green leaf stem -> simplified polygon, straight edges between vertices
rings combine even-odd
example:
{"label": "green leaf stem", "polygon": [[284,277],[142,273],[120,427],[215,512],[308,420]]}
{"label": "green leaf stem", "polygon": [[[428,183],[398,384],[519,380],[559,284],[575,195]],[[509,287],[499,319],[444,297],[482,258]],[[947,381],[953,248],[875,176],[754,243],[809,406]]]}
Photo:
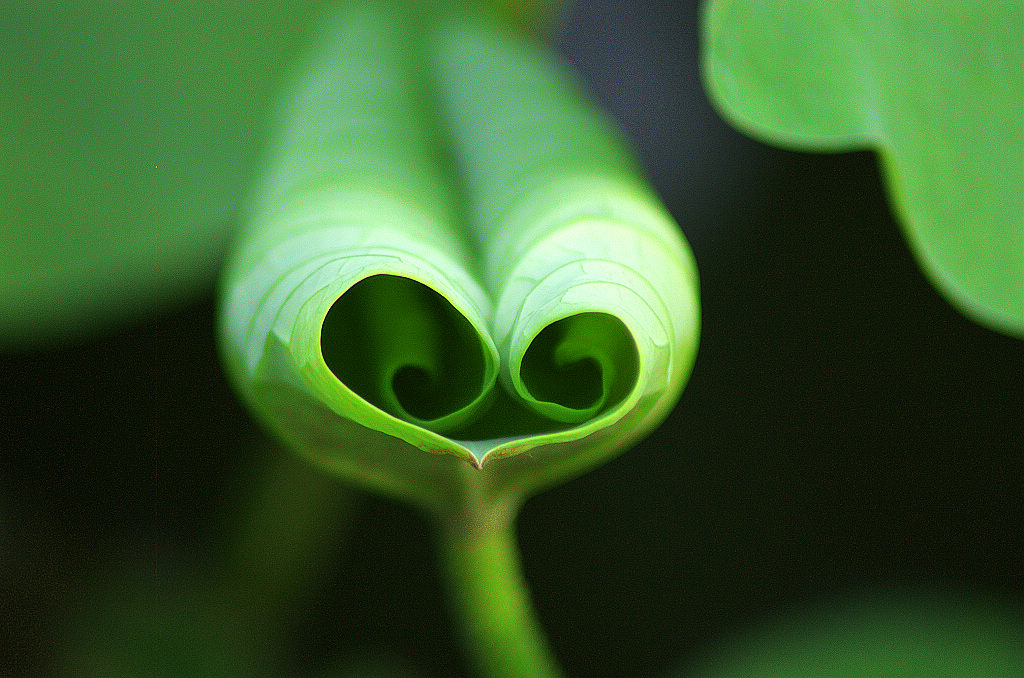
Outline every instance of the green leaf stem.
{"label": "green leaf stem", "polygon": [[446,573],[450,599],[457,616],[462,619],[466,643],[479,667],[480,674],[492,678],[557,678],[563,674],[547,645],[531,604],[520,562],[515,536],[510,525],[482,534],[456,534],[442,530],[439,554]]}
{"label": "green leaf stem", "polygon": [[442,19],[363,6],[343,8],[327,25],[324,37],[298,68],[280,117],[280,133],[245,227],[229,258],[223,287],[222,340],[225,361],[238,387],[264,420],[297,450],[334,472],[390,494],[467,516],[465,504],[513,509],[524,494],[595,465],[648,433],[672,408],[692,367],[698,335],[697,281],[692,257],[675,224],[639,175],[634,159],[610,122],[590,104],[574,80],[545,49],[507,31],[468,17]]}
{"label": "green leaf stem", "polygon": [[908,3],[879,0],[834,3],[713,0],[707,4],[704,19],[704,73],[708,91],[717,108],[738,127],[770,143],[811,150],[879,149],[890,192],[913,252],[937,288],[970,317],[1002,331],[1024,336],[1024,129],[1024,5],[1016,0],[999,0],[967,4],[945,0]]}

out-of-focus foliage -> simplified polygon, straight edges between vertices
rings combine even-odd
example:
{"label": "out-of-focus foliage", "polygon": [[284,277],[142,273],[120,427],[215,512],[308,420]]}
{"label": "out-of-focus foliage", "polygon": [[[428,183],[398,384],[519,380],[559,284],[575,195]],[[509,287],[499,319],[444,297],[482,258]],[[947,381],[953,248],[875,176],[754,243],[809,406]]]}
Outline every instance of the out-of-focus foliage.
{"label": "out-of-focus foliage", "polygon": [[[161,0],[144,4],[124,0],[60,5],[32,0],[13,0],[0,4],[0,257],[0,348],[81,337],[131,317],[185,301],[211,287],[266,136],[266,122],[282,77],[328,0],[210,0]],[[446,0],[444,10],[473,2],[511,22],[542,30],[555,21],[557,4],[537,1]]]}
{"label": "out-of-focus foliage", "polygon": [[1024,336],[1024,126],[1021,121],[1024,92],[1024,3],[1004,0],[967,4],[946,0],[909,3],[890,1],[823,3],[808,0],[768,2],[714,0],[705,7],[703,68],[708,91],[720,111],[741,129],[770,143],[806,150],[878,149],[888,178],[890,195],[915,255],[934,284],[961,310],[979,322],[1010,333]]}
{"label": "out-of-focus foliage", "polygon": [[182,0],[140,4],[117,0],[110,2],[55,5],[38,2],[6,2],[0,14],[0,176],[0,344],[20,344],[59,336],[78,336],[152,308],[178,302],[212,285],[238,205],[256,160],[264,123],[280,78],[323,1],[197,2]]}
{"label": "out-of-focus foliage", "polygon": [[930,678],[1018,678],[1024,674],[1024,618],[993,602],[957,599],[950,596],[902,595],[856,597],[773,621],[728,643],[695,668],[680,674],[689,678]]}

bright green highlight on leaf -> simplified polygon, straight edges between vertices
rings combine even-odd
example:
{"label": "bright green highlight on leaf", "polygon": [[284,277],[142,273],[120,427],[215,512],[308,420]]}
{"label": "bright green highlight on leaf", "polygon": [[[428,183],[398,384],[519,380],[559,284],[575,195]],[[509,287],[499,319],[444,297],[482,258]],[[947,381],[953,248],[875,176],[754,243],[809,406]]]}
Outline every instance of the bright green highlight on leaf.
{"label": "bright green highlight on leaf", "polygon": [[294,448],[340,475],[463,517],[485,503],[500,522],[528,492],[589,468],[634,443],[659,423],[673,407],[692,366],[698,337],[697,279],[692,256],[672,219],[640,176],[635,161],[610,122],[590,104],[573,79],[543,48],[505,30],[468,17],[440,17],[364,5],[342,8],[326,26],[321,41],[298,66],[279,118],[279,135],[244,229],[229,259],[223,290],[222,343],[230,373],[250,404]]}
{"label": "bright green highlight on leaf", "polygon": [[943,0],[910,3],[881,0],[836,3],[711,0],[704,15],[704,75],[709,94],[719,110],[742,129],[770,143],[811,150],[879,149],[888,178],[890,192],[911,247],[934,284],[968,315],[994,328],[1024,336],[1024,103],[1024,4],[1014,0],[967,3]]}

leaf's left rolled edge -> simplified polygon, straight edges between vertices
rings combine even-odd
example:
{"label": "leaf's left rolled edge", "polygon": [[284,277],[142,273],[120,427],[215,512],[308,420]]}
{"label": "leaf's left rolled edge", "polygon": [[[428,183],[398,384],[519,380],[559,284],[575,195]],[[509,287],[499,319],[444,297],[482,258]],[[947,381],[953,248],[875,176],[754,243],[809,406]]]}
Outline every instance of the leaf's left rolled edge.
{"label": "leaf's left rolled edge", "polygon": [[[274,383],[309,394],[340,416],[363,426],[402,440],[422,450],[451,452],[476,464],[476,459],[468,450],[431,431],[405,421],[364,400],[341,381],[325,362],[321,347],[321,329],[331,307],[356,284],[377,275],[396,276],[416,281],[436,292],[461,313],[476,331],[485,365],[479,388],[481,397],[474,407],[485,406],[484,394],[493,386],[497,371],[496,351],[486,331],[490,305],[482,290],[451,257],[410,238],[407,234],[378,225],[357,226],[350,223],[304,230],[274,247],[225,291],[224,332],[231,371],[244,390],[252,395],[261,384]],[[265,404],[254,402],[255,407],[270,419]]]}
{"label": "leaf's left rolled edge", "polygon": [[[223,279],[221,339],[225,360],[236,385],[257,412],[303,453],[315,452],[344,467],[347,458],[365,453],[368,446],[383,457],[389,448],[408,456],[421,450],[448,454],[479,463],[469,450],[384,410],[394,399],[362,397],[331,372],[320,345],[325,319],[342,296],[376,276],[415,281],[472,328],[474,351],[480,351],[478,396],[458,403],[459,412],[467,415],[486,404],[484,396],[496,379],[497,359],[489,333],[490,301],[468,272],[472,255],[455,221],[455,199],[449,179],[437,163],[438,151],[417,63],[413,19],[382,3],[341,5],[325,19],[321,34],[297,67],[283,101],[280,126],[265,173],[253,196],[248,223],[231,250]],[[380,370],[372,345],[363,345],[351,364],[351,372]],[[420,462],[400,460],[380,463],[381,470]],[[377,314],[402,313],[402,309],[381,308]],[[368,379],[366,388],[376,388],[381,380]],[[415,336],[405,346],[415,348]],[[396,370],[393,361],[382,368]],[[422,356],[413,361],[422,369]]]}

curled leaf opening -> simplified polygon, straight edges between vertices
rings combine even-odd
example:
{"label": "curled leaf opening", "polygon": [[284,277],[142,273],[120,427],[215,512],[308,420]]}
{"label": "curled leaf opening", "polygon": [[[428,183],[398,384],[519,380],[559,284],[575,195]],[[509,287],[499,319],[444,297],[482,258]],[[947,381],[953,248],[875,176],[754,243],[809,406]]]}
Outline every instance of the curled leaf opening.
{"label": "curled leaf opening", "polygon": [[[396,495],[444,506],[491,496],[520,496],[586,469],[631,445],[662,421],[677,399],[693,363],[699,325],[695,266],[680,230],[639,175],[636,162],[611,122],[590,103],[571,75],[545,49],[494,25],[466,16],[412,16],[369,5],[343,8],[325,26],[323,38],[299,67],[283,108],[278,144],[252,202],[251,215],[229,258],[223,296],[222,333],[225,358],[236,384],[262,418],[297,450],[341,475]],[[479,471],[470,481],[463,472],[471,466]]]}

